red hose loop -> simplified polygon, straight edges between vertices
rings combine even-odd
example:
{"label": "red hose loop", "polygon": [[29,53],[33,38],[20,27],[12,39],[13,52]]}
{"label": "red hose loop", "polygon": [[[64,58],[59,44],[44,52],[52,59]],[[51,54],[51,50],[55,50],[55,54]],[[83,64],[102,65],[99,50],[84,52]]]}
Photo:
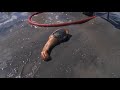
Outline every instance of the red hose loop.
{"label": "red hose loop", "polygon": [[80,20],[76,21],[68,22],[57,24],[41,24],[36,22],[32,20],[32,17],[38,14],[43,13],[41,12],[37,12],[33,14],[32,14],[28,19],[29,24],[41,27],[56,27],[69,25],[74,24],[81,24],[86,22],[96,17],[97,16],[93,16]]}

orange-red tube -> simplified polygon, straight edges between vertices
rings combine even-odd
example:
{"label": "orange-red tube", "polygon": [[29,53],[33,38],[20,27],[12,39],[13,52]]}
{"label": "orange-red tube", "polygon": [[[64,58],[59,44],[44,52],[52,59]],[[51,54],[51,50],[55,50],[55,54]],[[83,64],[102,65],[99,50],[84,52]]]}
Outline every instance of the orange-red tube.
{"label": "orange-red tube", "polygon": [[96,17],[97,16],[93,16],[80,20],[76,21],[68,22],[57,24],[41,24],[34,21],[32,19],[33,16],[39,14],[43,12],[37,12],[33,14],[28,18],[28,22],[32,25],[38,26],[41,27],[56,27],[69,25],[74,24],[81,24],[86,22]]}

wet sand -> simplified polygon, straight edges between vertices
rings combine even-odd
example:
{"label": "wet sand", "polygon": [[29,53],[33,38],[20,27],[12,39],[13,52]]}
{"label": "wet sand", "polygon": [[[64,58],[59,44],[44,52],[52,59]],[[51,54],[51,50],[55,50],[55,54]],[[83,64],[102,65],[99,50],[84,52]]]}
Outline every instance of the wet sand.
{"label": "wet sand", "polygon": [[[0,48],[0,59],[2,60],[0,70],[0,77],[13,78],[110,78],[114,77],[116,78],[120,77],[120,60],[120,30],[115,28],[114,27],[114,26],[103,19],[99,17],[96,18],[87,22],[83,24],[73,25],[61,27],[31,27],[26,21],[19,25],[25,25],[18,28],[14,28],[10,31],[11,33],[8,32],[8,35],[1,37],[0,42],[1,43]],[[67,28],[69,29],[72,36],[69,41],[62,43],[54,48],[51,53],[52,60],[48,62],[43,62],[40,57],[40,53],[49,36],[54,30],[58,29],[59,28]],[[80,15],[83,17],[88,17],[78,13],[69,13],[69,17],[76,19],[80,19]],[[41,15],[35,17],[34,20],[39,21],[41,20]],[[66,17],[60,17],[62,18],[57,18],[59,19],[66,20]]]}

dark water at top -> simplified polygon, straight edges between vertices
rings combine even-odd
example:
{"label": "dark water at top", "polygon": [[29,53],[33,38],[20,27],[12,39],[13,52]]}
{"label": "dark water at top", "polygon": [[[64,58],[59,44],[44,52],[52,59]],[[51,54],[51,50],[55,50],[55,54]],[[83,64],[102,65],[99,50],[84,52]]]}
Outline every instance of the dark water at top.
{"label": "dark water at top", "polygon": [[[0,15],[0,30],[1,28],[3,31],[7,31],[5,30],[3,30],[4,29],[17,25],[22,22],[26,20],[27,20],[29,13],[27,12],[1,12]],[[120,23],[120,12],[110,12],[110,20],[111,18],[114,22],[115,20],[115,23]],[[105,12],[97,12],[96,15],[102,17],[107,18],[107,13]],[[67,20],[67,17],[63,17],[66,18]],[[1,30],[0,31],[1,33]]]}
{"label": "dark water at top", "polygon": [[[26,20],[27,20],[27,19],[29,15],[29,13],[27,12],[1,12],[0,15],[0,34],[6,32],[8,28],[14,27],[18,25],[22,22]],[[115,21],[113,22],[120,25],[120,12],[110,12],[110,19],[113,21]],[[107,18],[107,13],[105,12],[97,12],[96,15],[104,18]],[[66,16],[64,18],[68,19]],[[48,22],[53,22],[52,20]],[[56,17],[57,19],[57,14]],[[47,22],[49,21],[45,21]]]}
{"label": "dark water at top", "polygon": [[18,25],[22,22],[26,20],[28,16],[28,13],[26,12],[4,12],[0,13],[0,35],[2,33],[3,34],[4,33],[10,28],[16,27]]}

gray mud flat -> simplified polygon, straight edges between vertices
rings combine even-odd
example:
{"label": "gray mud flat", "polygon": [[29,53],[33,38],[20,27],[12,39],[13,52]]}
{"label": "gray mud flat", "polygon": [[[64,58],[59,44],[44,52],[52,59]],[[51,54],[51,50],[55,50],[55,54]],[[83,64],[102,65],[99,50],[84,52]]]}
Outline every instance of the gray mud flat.
{"label": "gray mud flat", "polygon": [[[73,25],[61,27],[33,27],[27,23],[27,21],[23,22],[23,24],[18,24],[19,27],[14,28],[10,29],[9,30],[8,34],[4,36],[1,36],[0,41],[0,77],[3,78],[3,77],[10,78],[114,78],[112,77],[119,78],[120,76],[120,30],[117,29],[109,23],[103,19],[99,17],[82,24]],[[58,29],[59,28],[67,28],[69,29],[72,36],[69,41],[62,43],[58,45],[52,50],[51,54],[52,60],[48,62],[43,62],[40,57],[40,53],[49,36],[54,30]],[[84,17],[88,17],[78,13],[68,13],[69,17],[69,18],[76,19],[80,19],[79,16]],[[62,13],[63,16],[52,21],[56,22],[59,20],[61,23],[61,20],[66,20],[66,17],[63,17],[65,13]],[[41,16],[37,15],[34,19],[34,20],[38,21],[42,20]],[[51,23],[47,21],[46,21],[46,23]],[[56,14],[59,15],[59,13]],[[25,26],[20,26],[23,25]]]}

